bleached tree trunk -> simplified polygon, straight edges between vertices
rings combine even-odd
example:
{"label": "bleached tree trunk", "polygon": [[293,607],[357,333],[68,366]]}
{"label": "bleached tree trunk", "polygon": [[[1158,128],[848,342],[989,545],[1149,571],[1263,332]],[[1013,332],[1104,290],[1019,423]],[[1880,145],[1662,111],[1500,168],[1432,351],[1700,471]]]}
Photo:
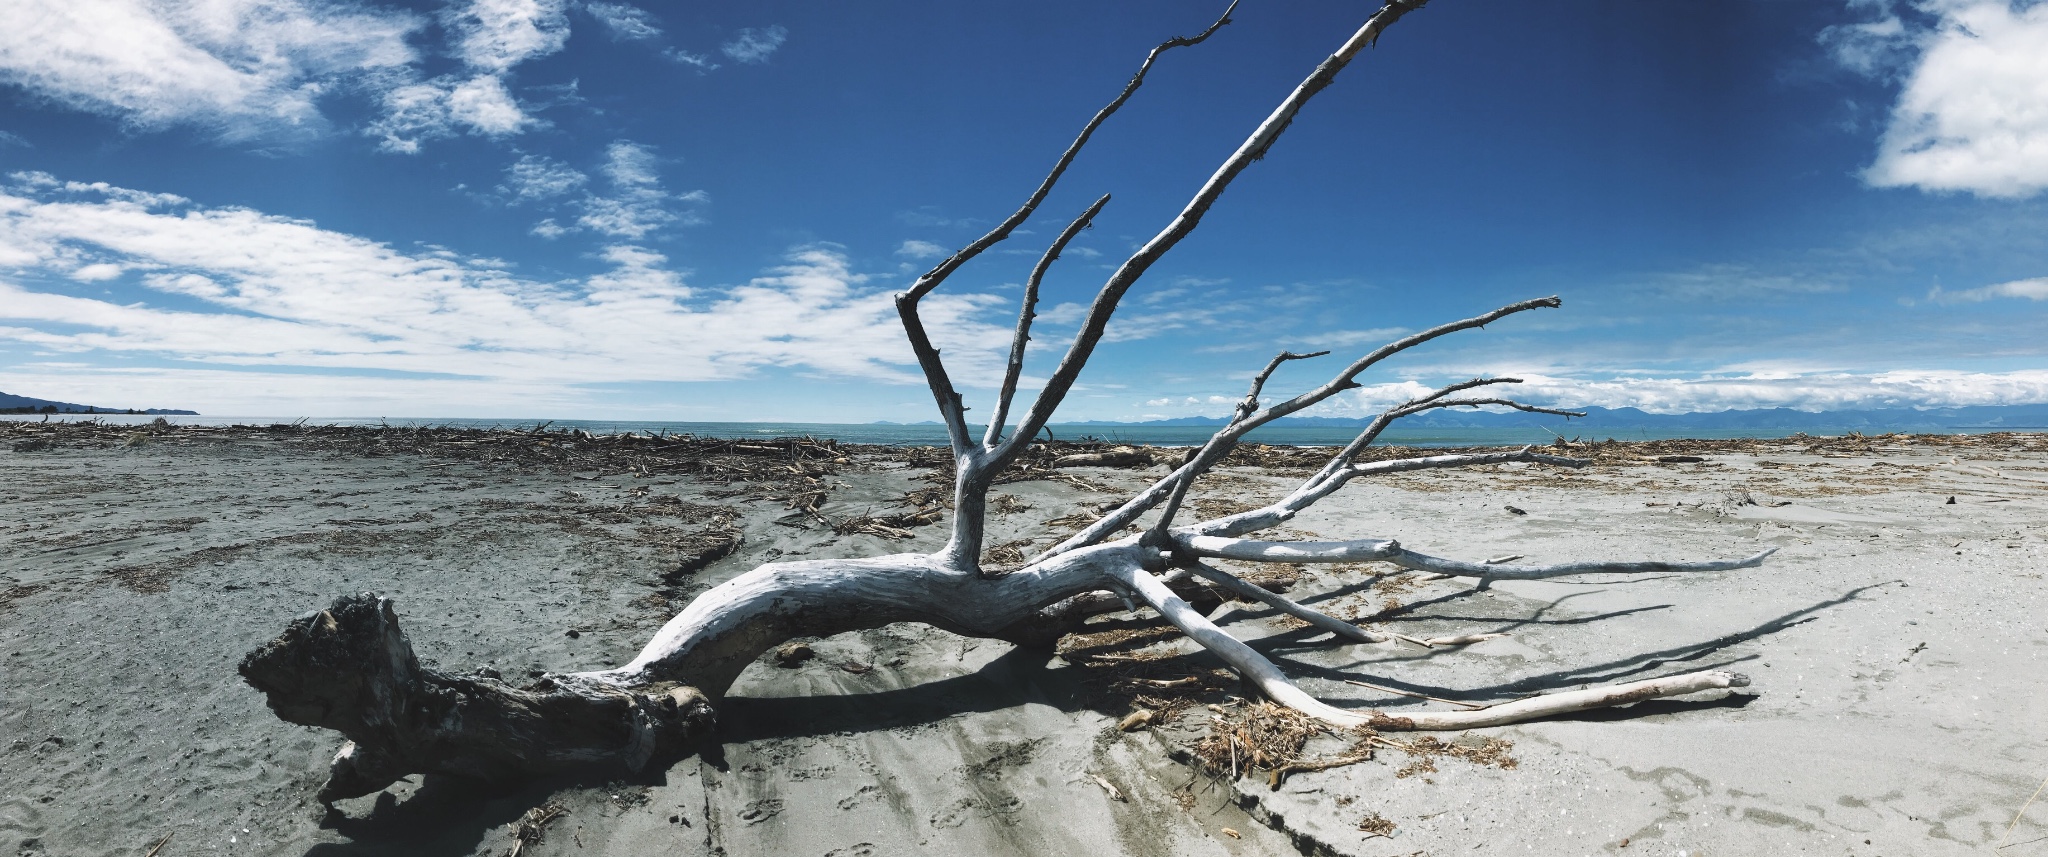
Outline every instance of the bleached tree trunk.
{"label": "bleached tree trunk", "polygon": [[[1358,628],[1201,562],[1207,558],[1286,563],[1384,561],[1405,567],[1479,578],[1534,578],[1600,572],[1728,570],[1758,565],[1764,557],[1701,563],[1590,562],[1551,566],[1514,566],[1441,559],[1380,538],[1330,542],[1259,541],[1241,537],[1280,525],[1353,479],[1414,470],[1523,462],[1575,468],[1587,462],[1522,450],[1357,463],[1355,457],[1395,419],[1436,408],[1491,405],[1576,416],[1466,391],[1517,381],[1486,377],[1449,386],[1387,410],[1289,495],[1270,506],[1213,520],[1183,522],[1180,513],[1191,486],[1252,430],[1357,386],[1360,373],[1402,351],[1526,311],[1560,306],[1557,297],[1528,300],[1410,335],[1356,359],[1322,384],[1279,403],[1262,404],[1263,388],[1282,365],[1323,355],[1283,352],[1257,374],[1231,421],[1171,473],[1021,568],[997,575],[981,567],[988,489],[1048,422],[1078,378],[1126,291],[1196,226],[1233,180],[1267,153],[1296,116],[1349,62],[1423,0],[1389,0],[1280,102],[1162,229],[1116,268],[1097,293],[1071,344],[1012,432],[1003,433],[1021,377],[1041,280],[1068,242],[1104,209],[1108,195],[1088,206],[1050,244],[1027,281],[1005,373],[985,434],[970,435],[963,402],[919,317],[918,303],[970,260],[1005,239],[1034,213],[1099,126],[1133,95],[1164,51],[1201,43],[1228,23],[1230,10],[1198,36],[1170,40],[1152,51],[1123,91],[1088,123],[1026,203],[987,234],[937,265],[896,298],[899,315],[944,421],[955,468],[955,507],[947,543],[935,553],[761,565],[702,594],[658,632],[634,659],[618,667],[547,678],[520,689],[490,677],[445,675],[418,665],[389,600],[361,594],[294,621],[280,637],[246,657],[240,671],[284,720],[337,730],[349,739],[321,796],[326,801],[377,791],[409,772],[447,773],[494,779],[581,766],[636,769],[683,751],[714,727],[716,703],[739,674],[766,651],[787,641],[915,621],[966,636],[1047,643],[1090,616],[1139,602],[1150,607],[1276,702],[1333,723],[1391,729],[1454,729],[1496,725],[1599,706],[1746,684],[1741,675],[1695,673],[1546,696],[1477,710],[1393,716],[1338,708],[1311,698],[1262,656],[1206,620],[1184,597],[1208,588],[1263,601],[1332,635],[1335,643],[1425,642]],[[1149,514],[1154,517],[1141,534],[1111,538]]]}

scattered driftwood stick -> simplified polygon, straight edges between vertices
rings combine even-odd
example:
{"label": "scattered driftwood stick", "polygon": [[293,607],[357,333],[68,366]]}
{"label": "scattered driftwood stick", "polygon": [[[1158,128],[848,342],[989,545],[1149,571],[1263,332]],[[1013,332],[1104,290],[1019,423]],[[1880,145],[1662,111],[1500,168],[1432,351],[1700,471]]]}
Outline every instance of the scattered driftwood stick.
{"label": "scattered driftwood stick", "polygon": [[1153,463],[1153,458],[1148,451],[1130,447],[1119,447],[1105,452],[1067,455],[1054,460],[1053,465],[1057,467],[1080,467],[1084,466],[1105,467],[1139,467],[1148,466]]}
{"label": "scattered driftwood stick", "polygon": [[1511,635],[1504,633],[1480,633],[1478,634],[1458,635],[1428,638],[1423,641],[1431,647],[1446,646],[1463,646],[1494,639],[1504,638]]}

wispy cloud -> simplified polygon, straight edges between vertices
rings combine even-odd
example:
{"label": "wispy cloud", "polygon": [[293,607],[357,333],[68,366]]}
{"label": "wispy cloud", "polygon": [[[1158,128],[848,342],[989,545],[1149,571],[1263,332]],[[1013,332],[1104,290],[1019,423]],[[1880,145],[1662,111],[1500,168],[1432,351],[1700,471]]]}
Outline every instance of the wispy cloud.
{"label": "wispy cloud", "polygon": [[1300,337],[1294,340],[1305,346],[1318,349],[1341,349],[1362,346],[1379,346],[1409,332],[1407,328],[1397,327],[1385,327],[1357,330],[1338,330]]}
{"label": "wispy cloud", "polygon": [[1971,289],[1956,291],[1946,291],[1937,286],[1928,293],[1927,300],[1938,303],[1977,302],[2000,298],[2019,298],[2039,301],[2048,300],[2048,278],[2033,278],[2002,283]]}
{"label": "wispy cloud", "polygon": [[1687,270],[1661,273],[1643,279],[1635,286],[1646,290],[1660,299],[1691,301],[1746,301],[1795,298],[1799,296],[1846,291],[1846,285],[1827,277],[1764,272],[1747,265],[1728,263],[1714,263]]}
{"label": "wispy cloud", "polygon": [[342,84],[371,82],[418,60],[407,39],[425,24],[418,16],[385,8],[308,0],[110,0],[11,0],[0,35],[0,81],[67,107],[114,118],[141,130],[183,125],[201,127],[231,141],[296,139],[322,131],[328,126],[317,105],[322,96]]}
{"label": "wispy cloud", "polygon": [[567,0],[470,0],[450,7],[443,17],[444,24],[452,34],[454,53],[473,69],[499,75],[529,59],[554,53],[565,47],[570,29],[567,14]]}
{"label": "wispy cloud", "polygon": [[582,202],[585,212],[577,221],[580,226],[607,235],[638,240],[658,229],[671,224],[689,225],[702,222],[702,216],[693,208],[678,212],[670,208],[671,202],[698,205],[709,201],[708,194],[700,190],[675,195],[662,188],[656,158],[651,147],[627,141],[618,141],[607,147],[607,161],[603,169],[611,186],[611,195],[591,195]]}
{"label": "wispy cloud", "polygon": [[2043,110],[2043,81],[2048,81],[2048,4],[2009,3],[2004,0],[1925,0],[1912,7],[1934,23],[1918,29],[1895,13],[1890,4],[1850,3],[1880,11],[1876,20],[1830,29],[1822,38],[1840,63],[1861,73],[1904,80],[1876,157],[1863,176],[1876,187],[1913,187],[1928,191],[1961,191],[1987,197],[2020,198],[2048,189],[2048,110]]}
{"label": "wispy cloud", "polygon": [[[516,65],[559,51],[569,37],[568,0],[456,0],[437,16],[441,27],[429,27],[427,17],[355,0],[14,0],[0,33],[0,84],[14,85],[51,103],[114,118],[141,132],[185,125],[205,129],[231,143],[294,144],[334,130],[323,108],[333,98],[366,97],[379,109],[360,129],[387,152],[417,153],[427,141],[466,133],[501,139],[544,125],[513,92],[510,79]],[[443,53],[459,61],[459,68],[431,76],[424,74],[425,55]],[[414,44],[434,35],[446,35],[446,45]]]}
{"label": "wispy cloud", "polygon": [[589,2],[582,5],[582,10],[600,23],[614,40],[629,41],[653,39],[663,32],[655,23],[652,15],[644,10],[626,3],[598,2]]}
{"label": "wispy cloud", "polygon": [[896,250],[894,254],[914,260],[947,256],[952,252],[942,245],[927,241],[913,239],[904,241]]}
{"label": "wispy cloud", "polygon": [[[850,268],[844,254],[829,245],[799,248],[781,265],[742,285],[716,289],[693,288],[658,251],[620,242],[601,249],[602,272],[575,280],[539,281],[521,277],[498,262],[437,250],[414,252],[243,208],[207,208],[176,197],[20,174],[0,195],[0,268],[14,272],[0,279],[0,337],[57,353],[137,355],[247,367],[310,368],[333,372],[401,372],[473,379],[476,383],[569,386],[642,380],[693,381],[743,378],[767,366],[894,382],[917,381],[913,359],[897,330],[890,297]],[[935,295],[925,303],[926,320],[965,380],[999,377],[1005,330],[980,319],[995,297]],[[90,293],[69,286],[75,276],[96,281]]]}
{"label": "wispy cloud", "polygon": [[726,56],[738,62],[756,64],[766,62],[786,41],[789,31],[779,24],[764,28],[747,28],[740,30],[735,39],[722,45],[721,50]]}
{"label": "wispy cloud", "polygon": [[[1632,407],[1655,413],[1715,412],[1732,409],[1787,408],[1807,411],[2048,403],[2048,370],[2026,370],[2002,373],[1929,370],[1901,370],[1870,373],[1832,372],[1764,372],[1678,377],[1573,378],[1521,372],[1503,373],[1524,379],[1524,384],[1495,388],[1498,393],[1526,402],[1564,407],[1596,406],[1610,408]],[[1353,392],[1346,411],[1371,414],[1433,388],[1432,384],[1408,381],[1368,386]]]}
{"label": "wispy cloud", "polygon": [[555,198],[581,189],[587,184],[588,176],[566,164],[544,156],[527,154],[507,168],[505,183],[499,186],[498,192],[514,204]]}

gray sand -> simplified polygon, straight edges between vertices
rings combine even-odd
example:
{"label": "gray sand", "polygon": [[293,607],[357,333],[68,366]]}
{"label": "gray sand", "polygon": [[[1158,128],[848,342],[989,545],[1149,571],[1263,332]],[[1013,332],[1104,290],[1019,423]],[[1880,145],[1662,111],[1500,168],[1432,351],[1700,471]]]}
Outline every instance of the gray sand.
{"label": "gray sand", "polygon": [[[1971,854],[1989,851],[2047,771],[2048,453],[1884,442],[1866,452],[1714,454],[1706,464],[1609,464],[1574,473],[1524,467],[1423,474],[1352,485],[1291,528],[1327,537],[1393,536],[1415,550],[1465,558],[1719,558],[1781,548],[1761,570],[1473,586],[1467,578],[1417,584],[1377,566],[1309,571],[1293,593],[1338,614],[1366,616],[1397,600],[1382,626],[1413,635],[1507,631],[1511,636],[1459,649],[1333,645],[1247,604],[1217,614],[1321,697],[1395,712],[1434,704],[1342,683],[1344,676],[1453,699],[1495,701],[1530,692],[1723,666],[1752,676],[1754,687],[1485,732],[1515,743],[1511,770],[1437,758],[1431,772],[1396,750],[1355,766],[1295,775],[1274,791],[1260,775],[1228,786],[1179,761],[1210,713],[1198,706],[1171,727],[1122,734],[1075,662],[909,625],[813,642],[820,656],[792,670],[757,664],[721,708],[722,744],[671,768],[625,782],[536,782],[507,793],[439,779],[342,804],[343,816],[323,819],[313,799],[337,736],[279,722],[233,672],[236,661],[298,614],[355,590],[391,595],[420,655],[446,669],[577,670],[625,660],[683,599],[771,557],[879,554],[936,545],[937,526],[907,542],[776,525],[784,505],[689,480],[635,479],[403,456],[348,458],[270,439],[0,451],[0,855],[140,854],[168,834],[162,854],[506,854],[522,812],[555,800],[569,811],[522,855],[659,853],[751,855],[962,854]],[[694,522],[662,511],[661,497],[733,510],[748,539],[739,553],[670,585],[660,576],[677,558],[661,544]],[[1005,514],[994,541],[1053,534],[1035,525],[1112,496],[1060,481],[1006,486],[1026,507]],[[898,509],[923,472],[883,466],[838,477],[827,516]],[[1218,480],[1210,503],[1245,502],[1289,484],[1270,472],[1241,468]],[[2000,854],[2048,854],[2048,805],[2035,804]],[[1084,477],[1112,487],[1137,484],[1145,473],[1100,470]],[[1397,825],[1388,837],[1356,829],[1369,812]],[[1170,653],[1188,644],[1169,639],[1128,653]],[[1097,776],[1129,798],[1112,802]]]}

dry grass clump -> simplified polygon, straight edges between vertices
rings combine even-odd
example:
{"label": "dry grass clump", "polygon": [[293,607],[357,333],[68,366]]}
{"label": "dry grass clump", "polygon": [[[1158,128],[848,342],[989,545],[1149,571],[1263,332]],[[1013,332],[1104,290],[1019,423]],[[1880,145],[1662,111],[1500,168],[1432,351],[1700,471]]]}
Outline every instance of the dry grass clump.
{"label": "dry grass clump", "polygon": [[1472,743],[1447,742],[1434,736],[1424,735],[1405,743],[1381,738],[1379,744],[1405,752],[1412,760],[1396,772],[1395,777],[1402,778],[1437,772],[1436,759],[1445,757],[1462,759],[1482,767],[1493,767],[1504,770],[1516,768],[1519,763],[1511,754],[1514,744],[1509,740],[1488,737]]}
{"label": "dry grass clump", "polygon": [[1213,705],[1209,731],[1194,743],[1190,751],[1200,769],[1213,775],[1234,778],[1253,771],[1267,771],[1268,786],[1277,789],[1289,773],[1324,770],[1370,760],[1378,734],[1367,727],[1348,730],[1354,739],[1350,747],[1336,756],[1310,759],[1301,755],[1312,737],[1338,734],[1333,728],[1298,711],[1262,701],[1241,706],[1235,712]]}
{"label": "dry grass clump", "polygon": [[935,505],[930,507],[909,512],[877,516],[867,512],[831,523],[832,530],[839,535],[868,534],[894,539],[907,539],[916,536],[912,529],[936,522],[944,515],[943,507]]}
{"label": "dry grass clump", "polygon": [[[1208,731],[1189,748],[1197,768],[1215,776],[1236,778],[1255,771],[1266,771],[1269,786],[1277,789],[1291,773],[1325,770],[1371,760],[1375,748],[1384,747],[1405,752],[1411,761],[1395,773],[1397,779],[1437,772],[1436,759],[1457,758],[1477,765],[1505,770],[1517,767],[1512,741],[1486,737],[1473,741],[1449,741],[1426,735],[1405,742],[1386,738],[1371,728],[1361,727],[1341,732],[1298,711],[1261,701],[1230,709],[1213,705]],[[1311,758],[1303,755],[1313,737],[1350,735],[1350,746],[1335,755]]]}
{"label": "dry grass clump", "polygon": [[1357,824],[1357,829],[1372,836],[1389,837],[1398,825],[1375,813],[1369,813]]}
{"label": "dry grass clump", "polygon": [[1032,540],[1016,540],[999,545],[989,549],[984,558],[984,566],[993,569],[1004,569],[1023,566],[1027,558],[1026,550],[1032,547]]}
{"label": "dry grass clump", "polygon": [[989,503],[989,508],[998,513],[1011,514],[1020,513],[1031,510],[1033,507],[1016,496],[1008,494],[995,494]]}

